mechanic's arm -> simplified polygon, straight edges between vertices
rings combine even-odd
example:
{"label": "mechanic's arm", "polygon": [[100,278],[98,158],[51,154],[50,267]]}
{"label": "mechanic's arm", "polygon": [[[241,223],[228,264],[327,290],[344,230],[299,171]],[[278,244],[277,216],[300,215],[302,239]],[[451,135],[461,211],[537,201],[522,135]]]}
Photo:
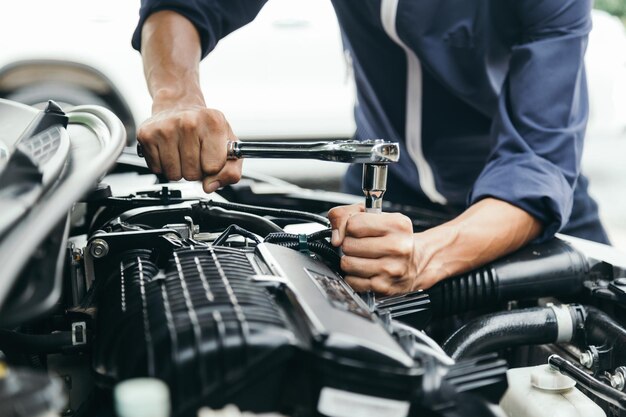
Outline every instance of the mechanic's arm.
{"label": "mechanic's arm", "polygon": [[486,198],[476,203],[455,219],[421,233],[414,234],[411,219],[398,213],[365,214],[361,205],[343,206],[332,209],[328,214],[333,228],[332,244],[341,247],[344,253],[341,262],[341,268],[346,274],[346,280],[357,291],[371,291],[386,295],[397,294],[430,287],[442,279],[463,273],[498,258],[519,248],[541,234],[542,224],[524,211],[506,202],[491,198]]}
{"label": "mechanic's arm", "polygon": [[242,161],[226,161],[226,141],[237,139],[223,114],[217,110],[206,108],[199,80],[199,63],[216,45],[221,38],[254,19],[266,0],[216,0],[201,2],[192,2],[185,0],[142,0],[139,23],[133,37],[133,47],[141,51],[148,88],[153,98],[152,115],[138,130],[138,140],[142,145],[148,164],[155,173],[163,173],[169,180],[203,180],[203,187],[206,192],[212,192],[224,185],[236,182],[240,179]]}
{"label": "mechanic's arm", "polygon": [[222,113],[206,107],[200,86],[198,69],[201,57],[201,47],[199,35],[193,24],[183,16],[173,11],[161,11],[151,15],[143,25],[141,49],[145,75],[149,90],[153,98],[152,115],[138,130],[138,141],[142,144],[145,157],[152,170],[157,173],[163,173],[169,180],[198,180],[203,178],[203,187],[206,192],[213,192],[222,185],[237,182],[241,174],[241,161],[226,161],[226,141],[236,138]]}
{"label": "mechanic's arm", "polygon": [[470,194],[467,211],[451,222],[417,235],[412,235],[408,218],[397,214],[383,215],[379,218],[365,214],[349,216],[355,208],[339,208],[329,214],[337,235],[332,243],[342,244],[345,256],[342,264],[351,284],[358,289],[369,289],[388,294],[429,287],[442,279],[474,268],[510,252],[531,240],[543,241],[550,238],[568,222],[572,209],[574,189],[580,172],[581,153],[588,112],[588,103],[584,65],[584,54],[591,25],[591,0],[519,0],[515,5],[523,31],[521,41],[512,48],[508,75],[503,84],[492,130],[494,149]]}

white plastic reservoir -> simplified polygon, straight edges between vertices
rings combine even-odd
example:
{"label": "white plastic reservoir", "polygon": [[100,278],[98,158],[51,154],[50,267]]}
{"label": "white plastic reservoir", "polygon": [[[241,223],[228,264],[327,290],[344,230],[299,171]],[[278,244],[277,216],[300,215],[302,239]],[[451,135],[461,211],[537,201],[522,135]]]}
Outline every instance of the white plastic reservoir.
{"label": "white plastic reservoir", "polygon": [[518,368],[507,371],[507,376],[509,387],[500,404],[508,417],[606,417],[605,412],[589,398],[576,388],[574,380],[553,370],[547,364],[534,367]]}

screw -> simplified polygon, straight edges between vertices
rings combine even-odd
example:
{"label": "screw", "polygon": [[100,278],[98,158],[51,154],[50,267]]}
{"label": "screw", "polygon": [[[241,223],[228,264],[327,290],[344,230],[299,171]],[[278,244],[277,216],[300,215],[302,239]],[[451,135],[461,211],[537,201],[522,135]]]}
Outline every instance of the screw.
{"label": "screw", "polygon": [[588,350],[580,354],[579,359],[580,364],[585,367],[589,369],[593,366],[594,361],[593,354],[591,351]]}
{"label": "screw", "polygon": [[91,243],[90,250],[91,255],[95,258],[100,258],[104,257],[108,254],[109,250],[109,246],[108,246],[107,242],[101,239],[96,239]]}

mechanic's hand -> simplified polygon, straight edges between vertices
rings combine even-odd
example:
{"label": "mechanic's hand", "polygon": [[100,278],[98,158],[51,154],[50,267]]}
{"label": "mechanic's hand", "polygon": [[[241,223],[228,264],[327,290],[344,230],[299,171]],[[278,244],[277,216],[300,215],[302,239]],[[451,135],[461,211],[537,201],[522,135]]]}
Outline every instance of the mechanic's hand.
{"label": "mechanic's hand", "polygon": [[241,178],[242,160],[227,160],[227,152],[226,145],[228,140],[237,140],[229,124],[222,113],[216,110],[206,108],[203,103],[183,104],[179,102],[170,106],[155,102],[153,108],[153,115],[139,129],[137,137],[143,148],[143,152],[149,166],[155,173],[163,173],[169,180],[177,181],[182,178],[193,181],[202,179],[204,192],[210,193],[225,185],[238,182]]}
{"label": "mechanic's hand", "polygon": [[341,268],[346,273],[345,280],[358,292],[371,291],[384,295],[400,294],[431,286],[437,281],[436,277],[429,273],[422,277],[425,254],[423,246],[419,244],[419,235],[414,235],[412,223],[408,217],[398,213],[383,213],[379,214],[365,213],[362,205],[334,207],[328,214],[333,230],[331,242],[335,246],[341,246],[344,254],[341,260]]}

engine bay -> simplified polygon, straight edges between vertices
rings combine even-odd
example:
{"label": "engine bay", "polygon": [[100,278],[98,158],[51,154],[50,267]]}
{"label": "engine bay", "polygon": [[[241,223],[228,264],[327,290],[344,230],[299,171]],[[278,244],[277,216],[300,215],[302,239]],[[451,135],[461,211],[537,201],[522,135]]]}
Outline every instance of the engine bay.
{"label": "engine bay", "polygon": [[[360,200],[353,196],[304,189],[273,179],[249,173],[240,183],[206,196],[197,183],[168,183],[151,174],[129,147],[119,158],[124,139],[113,117],[102,110],[85,108],[69,112],[65,130],[71,145],[54,148],[69,155],[47,184],[32,176],[9,177],[0,168],[0,207],[12,207],[41,187],[29,210],[13,211],[16,220],[0,231],[0,258],[4,264],[0,297],[0,415],[126,416],[123,407],[146,410],[163,400],[136,389],[125,396],[118,392],[125,382],[147,378],[163,382],[167,390],[166,408],[175,416],[196,416],[205,407],[218,410],[233,405],[246,412],[304,416],[505,416],[540,415],[626,416],[626,315],[626,258],[609,247],[565,236],[527,247],[467,274],[447,279],[428,290],[388,297],[356,293],[343,281],[340,251],[331,245],[329,223],[325,215],[331,207]],[[401,212],[411,218],[416,232],[445,222],[446,216],[421,208],[384,203],[384,210]],[[85,168],[76,162],[91,138],[100,147]],[[12,108],[23,120],[14,130],[19,133],[38,112],[25,108]],[[27,153],[19,137],[6,147]]]}

